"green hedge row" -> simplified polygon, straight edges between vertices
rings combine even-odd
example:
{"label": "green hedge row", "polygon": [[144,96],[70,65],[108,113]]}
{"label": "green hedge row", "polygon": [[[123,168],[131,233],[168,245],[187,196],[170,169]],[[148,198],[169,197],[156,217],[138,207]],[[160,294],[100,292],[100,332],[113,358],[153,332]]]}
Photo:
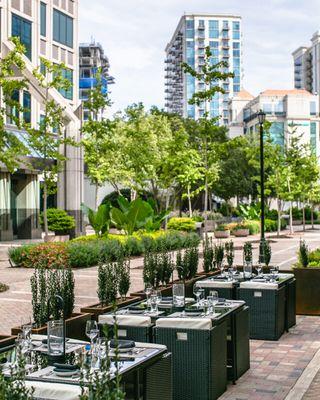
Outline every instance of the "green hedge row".
{"label": "green hedge row", "polygon": [[119,235],[119,239],[115,239],[116,235],[112,235],[112,239],[106,238],[98,239],[94,238],[72,241],[65,243],[46,243],[26,245],[9,249],[9,256],[11,261],[18,266],[25,267],[33,267],[56,268],[70,266],[74,268],[83,268],[97,265],[101,261],[116,261],[120,255],[124,254],[128,256],[139,256],[150,250],[159,251],[170,251],[199,245],[200,239],[198,235],[193,233],[167,231],[157,235],[147,235],[124,237]]}

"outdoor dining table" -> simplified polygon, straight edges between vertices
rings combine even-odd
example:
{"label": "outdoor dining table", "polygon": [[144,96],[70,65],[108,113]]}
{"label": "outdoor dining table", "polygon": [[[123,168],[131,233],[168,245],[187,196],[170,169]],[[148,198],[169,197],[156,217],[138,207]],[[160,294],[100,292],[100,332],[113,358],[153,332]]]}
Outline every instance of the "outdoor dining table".
{"label": "outdoor dining table", "polygon": [[270,278],[270,274],[265,274],[247,281],[240,282],[237,291],[237,297],[245,301],[250,310],[250,338],[254,339],[271,340],[278,340],[285,331],[295,324],[295,281],[292,274],[283,274],[279,273],[276,280]]}
{"label": "outdoor dining table", "polygon": [[[123,385],[126,395],[125,399],[136,400],[157,400],[159,392],[163,400],[172,400],[171,367],[171,355],[164,345],[136,342],[134,350],[129,353],[121,353],[119,356],[119,373],[121,377],[121,385]],[[69,377],[56,376],[53,371],[54,366],[50,364],[47,352],[46,346],[42,344],[42,340],[47,336],[37,335],[32,335],[32,340],[33,348],[30,352],[30,359],[36,362],[26,365],[26,376],[25,381],[27,387],[34,387],[34,400],[78,400],[81,391],[80,384],[80,375],[76,375]],[[88,343],[74,340],[68,339],[66,343],[66,363],[73,364]],[[10,366],[16,361],[16,348],[14,345],[0,351],[1,359],[6,358],[7,362],[1,365],[4,376],[10,376]],[[115,369],[115,364],[111,359],[111,374]],[[110,358],[114,355],[110,353]]]}
{"label": "outdoor dining table", "polygon": [[[229,380],[234,382],[245,372],[250,368],[249,337],[249,310],[244,301],[238,300],[228,300],[215,306],[214,318],[212,318],[212,325],[215,326],[225,323],[227,328],[224,344],[227,350],[227,359],[226,364],[227,376]],[[164,297],[159,304],[159,309],[158,313],[151,312],[142,308],[139,313],[139,307],[146,304],[145,300],[136,303],[125,308],[120,309],[115,313],[109,313],[99,316],[99,326],[108,325],[111,329],[116,319],[118,326],[118,334],[120,338],[136,340],[141,337],[147,339],[151,342],[155,341],[155,332],[154,327],[158,319],[170,317],[176,313],[185,318],[184,312],[184,307],[179,307],[173,306],[172,299],[169,301]],[[188,297],[185,302],[188,309],[197,307],[194,299]],[[200,318],[208,317],[199,310]]]}

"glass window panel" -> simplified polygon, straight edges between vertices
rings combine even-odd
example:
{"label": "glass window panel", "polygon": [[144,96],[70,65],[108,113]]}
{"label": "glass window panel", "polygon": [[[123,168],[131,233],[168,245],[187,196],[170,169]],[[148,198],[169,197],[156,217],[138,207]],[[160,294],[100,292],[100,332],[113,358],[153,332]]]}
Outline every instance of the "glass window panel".
{"label": "glass window panel", "polygon": [[273,122],[270,127],[270,134],[272,141],[276,144],[281,145],[279,146],[284,146],[284,123],[282,122]]}
{"label": "glass window panel", "polygon": [[311,101],[310,104],[310,115],[316,115],[316,103],[315,101]]}
{"label": "glass window panel", "polygon": [[23,118],[26,123],[31,123],[31,96],[29,92],[25,91],[23,93]]}
{"label": "glass window panel", "polygon": [[316,126],[316,122],[311,122],[310,125],[310,146],[313,153],[317,152],[316,151],[316,130],[317,130]]}
{"label": "glass window panel", "polygon": [[53,15],[53,39],[58,42],[67,46],[72,47],[73,47],[73,19],[68,16],[65,14],[55,9],[54,8]]}
{"label": "glass window panel", "polygon": [[40,4],[40,33],[42,36],[46,36],[46,4],[42,2]]}
{"label": "glass window panel", "polygon": [[32,41],[31,26],[32,28],[31,22],[21,17],[14,14],[12,14],[12,36],[15,36],[20,38],[21,43],[25,46],[26,51],[26,55],[31,61],[32,49]]}

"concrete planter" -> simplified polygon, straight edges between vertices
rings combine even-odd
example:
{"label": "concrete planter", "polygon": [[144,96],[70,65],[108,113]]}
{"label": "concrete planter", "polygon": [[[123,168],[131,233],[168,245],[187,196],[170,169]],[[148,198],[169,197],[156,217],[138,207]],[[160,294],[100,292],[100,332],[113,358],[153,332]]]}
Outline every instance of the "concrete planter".
{"label": "concrete planter", "polygon": [[43,240],[46,242],[66,242],[70,240],[70,235],[60,235],[54,234],[56,235],[49,235]]}
{"label": "concrete planter", "polygon": [[213,232],[216,226],[216,222],[212,220],[207,220],[208,221],[205,221],[204,225],[206,233],[207,232]]}
{"label": "concrete planter", "polygon": [[320,285],[320,268],[308,267],[306,268],[294,268],[293,270],[296,280],[296,313],[302,315],[320,315],[320,293],[319,289]]}
{"label": "concrete planter", "polygon": [[[102,306],[100,305],[102,304],[98,303],[93,305],[82,307],[80,311],[83,313],[89,313],[93,315],[93,319],[98,320],[99,315],[112,311],[113,306],[111,305]],[[138,296],[132,297],[134,296],[130,296],[123,300],[119,298],[118,300],[117,298],[116,304],[117,308],[119,308],[124,307],[141,300],[142,299]]]}
{"label": "concrete planter", "polygon": [[233,235],[237,237],[245,237],[249,236],[250,232],[249,229],[238,229],[233,231]]}
{"label": "concrete planter", "polygon": [[302,225],[303,221],[301,220],[293,220],[292,223],[293,226]]}
{"label": "concrete planter", "polygon": [[[87,340],[85,333],[86,322],[92,319],[92,314],[86,313],[74,313],[70,318],[66,319],[65,324],[66,322],[66,336],[69,338],[81,340]],[[32,333],[35,334],[43,335],[47,334],[47,325],[40,326],[42,327],[32,329]],[[18,327],[11,328],[11,335],[17,335],[22,332],[22,326]]]}
{"label": "concrete planter", "polygon": [[214,231],[214,234],[215,238],[219,239],[223,239],[231,237],[230,236],[230,230],[225,230],[223,231]]}

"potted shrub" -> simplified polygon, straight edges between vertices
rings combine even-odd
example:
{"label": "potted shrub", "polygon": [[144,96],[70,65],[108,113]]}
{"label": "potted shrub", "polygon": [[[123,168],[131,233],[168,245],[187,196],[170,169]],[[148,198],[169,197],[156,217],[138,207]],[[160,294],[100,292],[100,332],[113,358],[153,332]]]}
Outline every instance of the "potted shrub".
{"label": "potted shrub", "polygon": [[222,214],[218,212],[217,212],[212,211],[207,213],[207,218],[205,222],[205,231],[208,232],[213,232],[219,220],[220,221],[224,219],[222,218],[224,218]]}
{"label": "potted shrub", "polygon": [[320,293],[319,289],[320,285],[320,248],[310,252],[308,247],[304,241],[300,241],[298,256],[298,262],[293,269],[296,280],[296,313],[306,315],[320,315]]}
{"label": "potted shrub", "polygon": [[[56,236],[48,236],[45,241],[57,241],[62,242],[70,240],[70,231],[75,228],[75,219],[71,216],[67,214],[67,212],[61,209],[49,208],[48,210],[47,208],[48,229],[54,232]],[[40,218],[41,225],[43,225],[43,213],[41,213]]]}
{"label": "potted shrub", "polygon": [[225,253],[228,266],[228,268],[232,268],[234,260],[235,255],[234,250],[234,244],[232,240],[229,240],[231,241],[225,243]]}
{"label": "potted shrub", "polygon": [[218,228],[215,228],[214,233],[215,238],[221,239],[224,238],[229,238],[230,236],[230,230],[228,226],[224,224],[221,224],[216,227]]}
{"label": "potted shrub", "polygon": [[196,222],[194,219],[186,217],[173,217],[168,221],[167,228],[173,230],[180,231],[184,231],[188,232],[195,231],[197,226],[196,227]]}
{"label": "potted shrub", "polygon": [[248,226],[244,223],[240,223],[236,225],[232,232],[236,237],[246,237],[250,234],[250,230]]}
{"label": "potted shrub", "polygon": [[[91,314],[86,314],[74,313],[74,276],[71,268],[51,269],[36,268],[30,280],[32,296],[33,320],[36,327],[32,329],[32,333],[37,334],[46,334],[47,328],[46,323],[50,320],[56,320],[60,319],[64,316],[66,324],[66,335],[71,338],[81,339],[85,339],[85,329],[86,321],[91,319]],[[61,310],[54,296],[59,295],[64,299],[64,309]],[[22,331],[22,327],[16,327],[11,330],[12,335],[16,335]]]}
{"label": "potted shrub", "polygon": [[[112,310],[114,306],[121,307],[131,304],[139,300],[139,297],[126,297],[130,287],[130,261],[125,259],[124,257],[120,257],[116,262],[107,262],[104,264],[100,264],[98,268],[98,286],[97,291],[99,302],[82,308],[80,312],[93,314],[95,320],[100,315],[106,313]],[[121,298],[117,297],[118,292]]]}

